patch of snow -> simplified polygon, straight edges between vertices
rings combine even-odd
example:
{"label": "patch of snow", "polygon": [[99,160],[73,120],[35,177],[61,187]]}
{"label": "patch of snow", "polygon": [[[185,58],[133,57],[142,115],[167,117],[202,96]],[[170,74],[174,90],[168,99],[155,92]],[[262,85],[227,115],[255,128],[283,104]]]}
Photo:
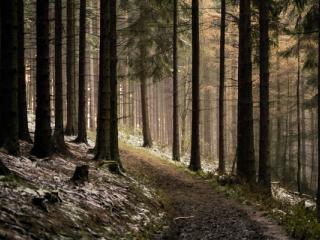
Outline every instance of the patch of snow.
{"label": "patch of snow", "polygon": [[[190,154],[186,154],[182,156],[181,155],[180,162],[172,161],[172,151],[170,147],[163,147],[156,143],[155,142],[152,148],[143,148],[146,150],[150,152],[151,154],[156,156],[162,159],[169,161],[174,164],[178,166],[181,166],[188,167],[190,162]],[[141,147],[143,144],[143,137],[139,135],[139,136],[126,133],[119,131],[119,137],[121,141],[127,144],[131,145],[135,147]],[[215,173],[218,166],[216,161],[210,160],[202,157],[202,163],[201,161],[202,169],[205,173]]]}

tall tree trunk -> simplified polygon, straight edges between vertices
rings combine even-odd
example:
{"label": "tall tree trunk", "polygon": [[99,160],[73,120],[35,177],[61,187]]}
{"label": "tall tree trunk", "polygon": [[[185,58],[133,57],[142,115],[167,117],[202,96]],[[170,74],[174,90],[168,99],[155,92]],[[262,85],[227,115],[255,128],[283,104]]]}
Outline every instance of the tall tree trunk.
{"label": "tall tree trunk", "polygon": [[75,93],[75,85],[74,70],[75,66],[74,55],[74,42],[75,34],[74,27],[73,10],[74,12],[73,4],[73,0],[67,0],[67,53],[66,57],[67,69],[67,123],[65,133],[67,135],[76,135],[75,117],[76,112]]}
{"label": "tall tree trunk", "polygon": [[307,173],[307,169],[306,142],[306,120],[304,103],[305,87],[305,85],[303,77],[302,77],[300,85],[301,85],[301,92],[300,96],[301,106],[301,171],[302,169],[301,175],[302,173],[301,180],[301,190],[303,191],[307,190],[308,186]]}
{"label": "tall tree trunk", "polygon": [[[90,78],[89,76],[90,82],[89,80],[90,92],[90,115],[90,128],[92,131],[95,127],[95,111],[96,107],[95,102],[95,73],[94,68],[95,70],[94,64],[94,60],[95,56],[94,52],[94,48],[91,43],[89,47],[90,56],[89,65]],[[93,29],[94,27],[94,21],[93,19],[89,19],[89,30],[90,34],[94,34],[95,33]],[[93,9],[94,5],[92,0],[90,0],[90,8]]]}
{"label": "tall tree trunk", "polygon": [[179,120],[179,111],[178,78],[178,51],[177,41],[178,19],[178,0],[174,0],[173,3],[173,133],[172,152],[172,156],[173,160],[178,161],[180,161],[180,141]]}
{"label": "tall tree trunk", "polygon": [[286,113],[287,113],[285,125],[286,131],[285,130],[286,134],[284,141],[284,144],[281,162],[281,172],[282,178],[280,179],[284,181],[286,180],[287,172],[287,163],[289,159],[290,161],[290,153],[289,151],[288,160],[287,157],[288,148],[290,151],[290,141],[289,137],[290,131],[290,115],[292,114],[289,114],[290,108],[290,74],[288,74],[287,79],[287,94],[286,109]]}
{"label": "tall tree trunk", "polygon": [[259,18],[260,38],[260,42],[259,46],[260,52],[259,57],[260,55],[260,121],[259,156],[259,182],[265,189],[267,194],[271,195],[271,186],[270,163],[269,128],[269,44],[269,0],[265,0],[263,1],[259,1]]}
{"label": "tall tree trunk", "polygon": [[191,156],[189,168],[193,171],[197,171],[201,170],[200,149],[199,136],[200,116],[200,105],[199,101],[200,101],[199,97],[200,91],[199,60],[200,56],[199,35],[199,0],[192,0],[192,126],[191,149]]}
{"label": "tall tree trunk", "polygon": [[251,27],[251,0],[240,0],[240,13],[239,36],[239,60],[238,83],[238,133],[237,140],[238,138],[237,151],[237,175],[247,181],[254,182],[256,179],[254,145],[253,120],[252,78],[252,65],[251,56],[252,50]]}
{"label": "tall tree trunk", "polygon": [[109,9],[109,1],[105,0],[100,0],[100,59],[99,80],[98,107],[97,128],[96,151],[95,160],[108,160],[111,158],[110,147],[110,61],[109,57],[110,41],[110,33],[109,24],[110,20]]}
{"label": "tall tree trunk", "polygon": [[141,60],[141,66],[139,76],[140,74],[140,80],[141,100],[141,109],[143,137],[143,147],[152,147],[153,144],[152,141],[149,123],[149,111],[148,107],[147,90],[147,78],[144,64],[145,66],[146,51],[145,47],[141,45],[139,48],[140,48],[140,53],[141,57],[140,62]]}
{"label": "tall tree trunk", "polygon": [[226,4],[225,0],[221,0],[221,16],[220,37],[220,74],[219,95],[219,151],[218,149],[219,155],[219,166],[218,170],[220,173],[224,173],[225,171],[224,147],[224,107],[225,75],[225,32],[226,24],[225,20],[226,16]]}
{"label": "tall tree trunk", "polygon": [[27,105],[26,96],[26,92],[25,69],[25,65],[24,32],[24,0],[18,0],[18,77],[19,87],[18,102],[19,112],[18,110],[19,118],[19,137],[20,139],[28,142],[32,142],[29,132],[28,128]]}
{"label": "tall tree trunk", "polygon": [[[4,103],[3,92],[3,76],[4,78],[3,71],[4,71],[3,66],[3,62],[2,60],[4,56],[3,53],[2,49],[4,48],[3,43],[4,43],[3,28],[3,18],[2,20],[3,12],[3,1],[0,1],[0,115],[3,116],[4,112],[4,106],[3,101]],[[1,127],[0,130],[0,146],[2,146],[4,139],[4,128]],[[0,126],[3,126],[3,119],[4,118],[0,117]],[[0,163],[1,165],[1,161]]]}
{"label": "tall tree trunk", "polygon": [[18,25],[17,7],[18,3],[17,0],[11,1],[3,1],[2,5],[3,23],[2,31],[3,41],[3,60],[2,64],[3,76],[3,90],[2,94],[3,98],[3,111],[2,120],[3,125],[0,127],[4,129],[3,148],[11,154],[18,154],[19,150],[19,134],[18,101],[18,53],[18,33],[17,29]]}
{"label": "tall tree trunk", "polygon": [[50,106],[50,91],[49,68],[49,21],[48,17],[49,5],[49,0],[43,0],[41,1],[37,1],[37,18],[36,22],[37,30],[37,68],[36,91],[37,95],[36,118],[36,124],[34,145],[31,153],[38,157],[47,157],[51,153],[52,143],[51,145]]}
{"label": "tall tree trunk", "polygon": [[[318,222],[320,222],[320,159],[319,155],[320,149],[320,129],[319,131],[320,123],[320,99],[319,95],[320,91],[320,32],[319,30],[318,41],[318,172],[317,191],[317,212]],[[320,16],[320,1],[318,1],[318,16]],[[320,17],[318,17],[318,29],[320,29]]]}
{"label": "tall tree trunk", "polygon": [[298,192],[301,193],[301,125],[300,118],[301,120],[300,107],[300,76],[300,50],[301,40],[299,35],[298,38],[298,61],[297,80],[296,97],[297,117],[297,140],[298,148],[297,155],[297,186]]}
{"label": "tall tree trunk", "polygon": [[55,3],[55,109],[55,122],[54,137],[53,137],[55,149],[59,152],[66,153],[66,147],[64,138],[63,115],[63,91],[62,68],[62,5],[61,0],[56,0]]}
{"label": "tall tree trunk", "polygon": [[86,0],[80,0],[80,27],[79,50],[79,76],[78,107],[78,134],[76,142],[81,143],[87,143],[87,129],[86,124],[87,126],[86,115],[86,79],[85,81],[86,75],[86,20]]}
{"label": "tall tree trunk", "polygon": [[316,142],[316,134],[315,117],[314,110],[312,109],[310,109],[311,127],[311,132],[312,136],[311,141],[311,165],[310,180],[309,189],[313,189],[314,177],[316,171],[315,166],[315,152],[316,146],[315,148]]}
{"label": "tall tree trunk", "polygon": [[186,154],[187,148],[187,138],[186,129],[187,111],[188,111],[187,106],[187,83],[186,79],[183,79],[183,100],[181,118],[181,152],[184,156]]}
{"label": "tall tree trunk", "polygon": [[[118,166],[123,170],[123,168],[120,159],[118,139],[118,113],[117,109],[118,103],[118,90],[117,85],[118,81],[117,77],[117,5],[116,0],[110,0],[110,59],[110,100],[111,98],[110,105],[110,147],[111,159],[117,162]],[[115,170],[114,168],[110,170]]]}
{"label": "tall tree trunk", "polygon": [[281,89],[279,73],[280,69],[280,58],[278,50],[279,50],[279,30],[277,27],[277,42],[278,48],[277,46],[276,65],[276,87],[277,91],[276,102],[276,115],[277,113],[276,122],[276,138],[275,145],[276,143],[275,149],[276,147],[275,153],[275,157],[274,161],[275,165],[273,168],[274,173],[279,179],[279,175],[282,173],[278,170],[281,169],[281,158],[282,160],[281,152],[282,148],[281,139],[282,141],[281,133],[282,129],[281,128],[281,118],[282,120],[281,113]]}

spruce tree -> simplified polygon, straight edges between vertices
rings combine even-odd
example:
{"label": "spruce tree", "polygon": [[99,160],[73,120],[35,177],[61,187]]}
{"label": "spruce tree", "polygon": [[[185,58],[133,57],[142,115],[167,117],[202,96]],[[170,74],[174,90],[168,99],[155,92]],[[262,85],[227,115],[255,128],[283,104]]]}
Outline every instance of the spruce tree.
{"label": "spruce tree", "polygon": [[239,51],[238,84],[238,121],[237,152],[237,173],[244,181],[255,182],[256,178],[254,147],[253,118],[253,108],[252,85],[252,62],[251,58],[252,54],[251,20],[251,0],[240,0],[240,9],[239,32]]}
{"label": "spruce tree", "polygon": [[37,42],[37,63],[36,90],[36,105],[36,124],[34,141],[34,145],[32,150],[32,154],[36,156],[41,158],[49,156],[52,150],[51,134],[51,130],[50,107],[50,91],[49,68],[49,20],[48,16],[49,8],[49,0],[38,0],[36,6],[36,20],[37,36],[36,34]]}
{"label": "spruce tree", "polygon": [[192,0],[192,125],[191,148],[191,158],[189,168],[193,171],[197,171],[201,170],[200,151],[199,127],[200,127],[200,96],[199,97],[200,91],[200,86],[199,88],[200,83],[199,68],[200,49],[199,42],[199,0]]}
{"label": "spruce tree", "polygon": [[10,154],[19,154],[19,137],[18,94],[18,89],[19,85],[18,78],[18,11],[18,0],[13,0],[11,1],[3,1],[2,6],[2,71],[2,100],[4,104],[2,106],[2,120],[3,136],[2,147]]}

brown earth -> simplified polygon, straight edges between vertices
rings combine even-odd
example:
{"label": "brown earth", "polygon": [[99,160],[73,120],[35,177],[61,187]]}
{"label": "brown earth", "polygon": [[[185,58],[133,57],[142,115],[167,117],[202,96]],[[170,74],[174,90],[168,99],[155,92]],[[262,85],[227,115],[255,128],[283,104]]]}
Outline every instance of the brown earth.
{"label": "brown earth", "polygon": [[140,149],[135,149],[127,146],[122,148],[121,155],[125,167],[128,173],[159,190],[160,195],[163,196],[165,208],[168,214],[168,226],[154,236],[154,239],[169,239],[167,240],[182,239],[188,240],[207,239],[277,239],[281,240],[290,239],[282,229],[275,222],[264,216],[264,213],[257,211],[251,207],[244,206],[237,202],[227,198],[222,193],[218,193],[209,182],[197,175],[193,174],[182,168],[176,166],[170,162],[151,155],[146,150]]}

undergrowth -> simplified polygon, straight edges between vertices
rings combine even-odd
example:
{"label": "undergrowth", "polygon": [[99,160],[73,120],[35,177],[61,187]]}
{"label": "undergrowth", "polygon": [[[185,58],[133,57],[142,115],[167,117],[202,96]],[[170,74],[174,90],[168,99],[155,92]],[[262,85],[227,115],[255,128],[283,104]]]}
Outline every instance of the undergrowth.
{"label": "undergrowth", "polygon": [[[274,219],[281,225],[282,225],[290,236],[296,239],[307,240],[320,240],[320,225],[317,221],[316,213],[315,209],[306,208],[304,202],[295,205],[291,205],[284,203],[264,194],[257,188],[244,184],[228,184],[223,186],[219,184],[216,177],[209,176],[211,178],[211,182],[216,191],[223,193],[226,196],[237,200],[243,204],[252,205],[262,211],[266,211],[268,216],[272,217]],[[205,176],[206,180],[208,176]]]}

